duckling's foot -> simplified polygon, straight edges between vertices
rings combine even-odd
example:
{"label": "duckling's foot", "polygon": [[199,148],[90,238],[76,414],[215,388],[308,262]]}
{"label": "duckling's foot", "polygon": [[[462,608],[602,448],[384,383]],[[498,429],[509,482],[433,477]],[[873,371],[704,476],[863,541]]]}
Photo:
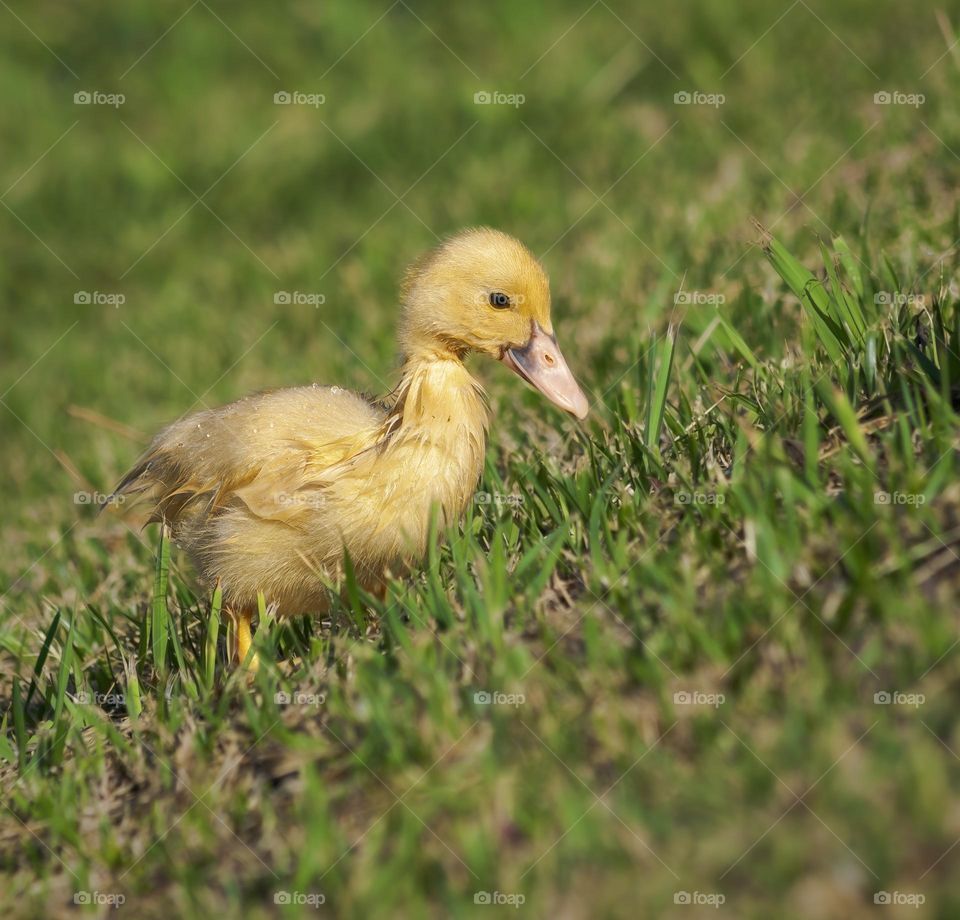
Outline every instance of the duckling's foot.
{"label": "duckling's foot", "polygon": [[231,653],[232,664],[242,667],[252,675],[256,673],[259,666],[259,662],[256,650],[252,649],[252,639],[251,624],[254,613],[250,610],[243,610],[239,611],[231,611],[232,630]]}

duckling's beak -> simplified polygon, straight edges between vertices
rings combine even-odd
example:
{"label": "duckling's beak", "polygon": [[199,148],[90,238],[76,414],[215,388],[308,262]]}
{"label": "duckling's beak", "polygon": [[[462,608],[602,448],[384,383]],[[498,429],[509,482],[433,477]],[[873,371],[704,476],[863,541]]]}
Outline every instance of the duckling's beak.
{"label": "duckling's beak", "polygon": [[555,336],[547,333],[534,320],[530,339],[525,346],[504,348],[499,359],[544,395],[553,403],[581,420],[587,416],[589,407],[587,399],[574,378],[557,344]]}

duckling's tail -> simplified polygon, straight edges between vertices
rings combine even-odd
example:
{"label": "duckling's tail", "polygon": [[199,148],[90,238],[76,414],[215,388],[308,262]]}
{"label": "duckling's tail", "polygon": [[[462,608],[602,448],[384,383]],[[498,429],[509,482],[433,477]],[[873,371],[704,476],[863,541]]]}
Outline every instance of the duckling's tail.
{"label": "duckling's tail", "polygon": [[164,522],[171,524],[176,522],[187,504],[201,497],[200,493],[204,491],[191,482],[178,467],[175,458],[167,448],[161,434],[118,483],[99,511],[108,506],[119,507],[131,499],[133,504],[146,501],[152,506],[147,523]]}
{"label": "duckling's tail", "polygon": [[146,480],[154,457],[154,450],[149,450],[141,457],[134,466],[121,480],[98,508],[97,515],[101,515],[106,507],[116,507],[123,503],[129,496],[139,496],[150,488],[152,483]]}
{"label": "duckling's tail", "polygon": [[220,492],[216,487],[202,488],[193,483],[189,483],[174,475],[163,455],[152,451],[148,456],[141,459],[120,481],[104,504],[119,506],[129,498],[135,503],[146,502],[151,506],[147,524],[160,522],[175,526],[185,515],[199,514],[204,517],[215,507]]}
{"label": "duckling's tail", "polygon": [[240,470],[217,464],[217,453],[203,455],[197,448],[198,444],[205,447],[205,437],[201,441],[202,427],[194,416],[173,424],[158,434],[151,445],[116,486],[104,505],[119,506],[130,500],[131,504],[143,502],[150,506],[150,515],[146,523],[163,522],[173,526],[187,517],[208,515],[236,488],[255,476],[259,468],[255,465]]}

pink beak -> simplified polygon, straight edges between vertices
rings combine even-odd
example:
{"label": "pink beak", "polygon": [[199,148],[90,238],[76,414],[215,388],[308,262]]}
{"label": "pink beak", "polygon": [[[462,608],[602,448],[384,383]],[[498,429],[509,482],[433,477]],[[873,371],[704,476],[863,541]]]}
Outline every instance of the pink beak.
{"label": "pink beak", "polygon": [[525,346],[505,348],[499,359],[556,405],[581,420],[587,416],[589,408],[587,399],[574,378],[557,344],[555,336],[547,333],[534,320],[530,339]]}

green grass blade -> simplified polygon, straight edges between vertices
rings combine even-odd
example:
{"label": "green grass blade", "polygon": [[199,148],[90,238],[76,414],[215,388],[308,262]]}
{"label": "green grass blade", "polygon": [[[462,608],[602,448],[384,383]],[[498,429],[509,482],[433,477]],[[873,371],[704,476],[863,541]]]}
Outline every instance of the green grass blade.
{"label": "green grass blade", "polygon": [[838,235],[833,241],[834,249],[837,253],[846,275],[849,279],[858,298],[862,300],[865,293],[864,283],[859,260],[854,255],[843,237]]}
{"label": "green grass blade", "polygon": [[831,306],[832,300],[821,282],[796,259],[772,236],[758,223],[756,224],[762,235],[760,245],[771,264],[802,304],[814,325],[818,338],[833,362],[839,363],[844,360],[843,332],[832,312],[836,313],[836,308]]}
{"label": "green grass blade", "polygon": [[29,709],[34,693],[38,686],[39,678],[49,653],[50,648],[57,631],[62,614],[57,610],[52,621],[46,632],[45,636],[33,668],[33,673],[24,704],[24,709]]}
{"label": "green grass blade", "polygon": [[860,424],[855,410],[844,392],[836,388],[825,379],[820,379],[815,386],[816,392],[839,424],[849,442],[864,463],[869,467],[874,463],[874,458]]}
{"label": "green grass blade", "polygon": [[208,618],[204,649],[204,686],[209,690],[213,689],[216,670],[218,639],[221,625],[222,589],[218,582],[213,594],[210,614]]}
{"label": "green grass blade", "polygon": [[760,363],[753,351],[740,334],[725,318],[720,317],[720,323],[723,331],[732,345],[750,365],[755,370],[758,368]]}
{"label": "green grass blade", "polygon": [[165,525],[160,527],[160,541],[157,553],[152,609],[152,620],[151,629],[154,666],[161,675],[166,673],[170,618],[167,606],[167,595],[169,580],[170,543],[168,530]]}
{"label": "green grass blade", "polygon": [[124,666],[126,674],[126,690],[125,699],[127,712],[131,719],[138,719],[143,709],[136,663],[135,658],[131,655],[128,661],[125,661]]}
{"label": "green grass blade", "polygon": [[54,735],[51,751],[51,765],[61,764],[66,744],[66,738],[70,724],[70,719],[64,717],[66,695],[73,659],[73,645],[75,626],[75,620],[71,619],[66,635],[55,689],[53,721]]}
{"label": "green grass blade", "polygon": [[17,751],[18,765],[21,772],[26,768],[27,743],[26,722],[24,701],[21,695],[20,681],[14,677],[12,684],[12,704],[14,724],[14,731]]}
{"label": "green grass blade", "polygon": [[650,376],[647,421],[645,436],[645,443],[652,452],[658,453],[659,438],[662,427],[678,329],[671,322],[663,339],[655,348],[656,356],[650,364]]}

